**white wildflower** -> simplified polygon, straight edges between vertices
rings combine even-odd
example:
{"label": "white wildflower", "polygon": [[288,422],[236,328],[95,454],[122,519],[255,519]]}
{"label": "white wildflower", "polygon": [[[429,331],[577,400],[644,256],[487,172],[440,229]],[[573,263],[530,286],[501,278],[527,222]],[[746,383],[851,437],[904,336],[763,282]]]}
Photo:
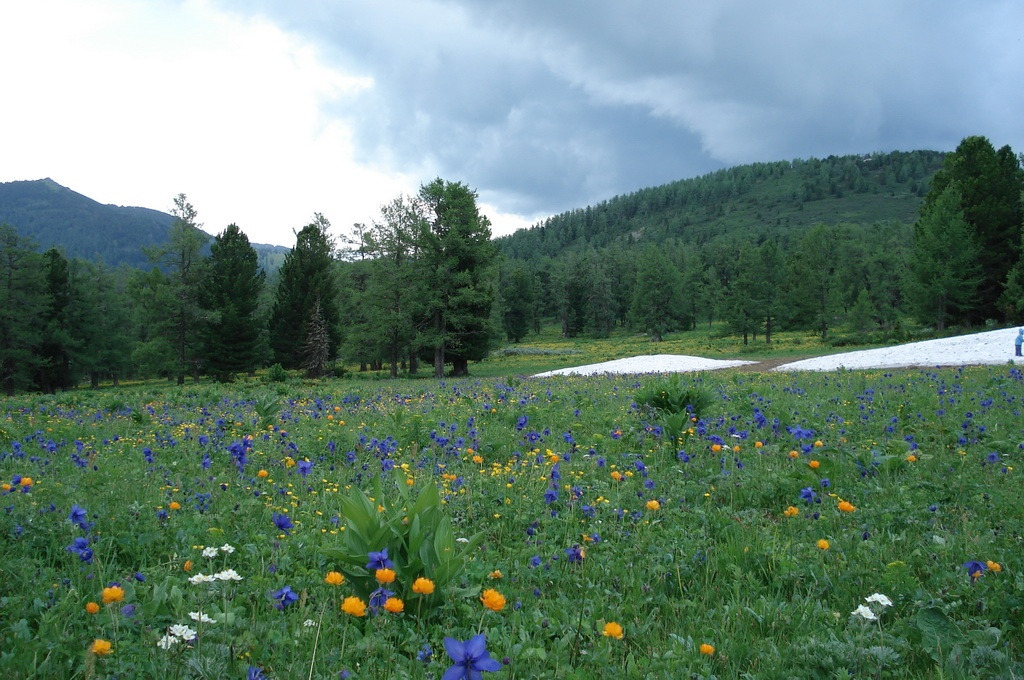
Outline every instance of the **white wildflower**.
{"label": "white wildflower", "polygon": [[860,605],[857,609],[850,613],[853,615],[858,616],[870,621],[878,619],[874,613],[868,606],[864,605]]}
{"label": "white wildflower", "polygon": [[235,550],[235,548],[229,544],[225,544],[220,547],[221,551],[227,554],[232,554]]}
{"label": "white wildflower", "polygon": [[169,648],[180,641],[177,637],[168,634],[162,637],[161,639],[156,642],[157,646],[165,650],[171,649]]}
{"label": "white wildflower", "polygon": [[206,558],[212,558],[217,556],[218,552],[217,548],[213,547],[208,547],[203,549],[202,556]]}
{"label": "white wildflower", "polygon": [[888,597],[883,594],[879,593],[875,593],[865,598],[868,603],[877,603],[885,607],[892,606],[892,601]]}
{"label": "white wildflower", "polygon": [[214,575],[214,578],[225,581],[239,581],[243,580],[241,576],[233,569],[226,569]]}
{"label": "white wildflower", "polygon": [[203,583],[210,583],[217,579],[212,575],[207,576],[201,573],[198,573],[188,579],[191,584],[196,585]]}
{"label": "white wildflower", "polygon": [[309,628],[307,627],[312,627],[316,625],[315,621],[311,619],[308,619],[303,622],[303,626]]}
{"label": "white wildflower", "polygon": [[197,632],[186,625],[180,624],[174,624],[169,627],[169,634],[186,641],[194,639],[197,637]]}
{"label": "white wildflower", "polygon": [[193,620],[202,623],[215,623],[215,620],[204,613],[200,611],[194,612],[189,612],[189,617]]}

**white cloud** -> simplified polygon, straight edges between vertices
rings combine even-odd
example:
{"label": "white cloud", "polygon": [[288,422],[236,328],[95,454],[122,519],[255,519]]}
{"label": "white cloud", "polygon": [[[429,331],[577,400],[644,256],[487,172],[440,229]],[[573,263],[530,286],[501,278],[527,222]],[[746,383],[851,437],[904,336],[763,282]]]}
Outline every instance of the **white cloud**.
{"label": "white cloud", "polygon": [[1,181],[48,177],[102,202],[169,209],[175,194],[186,192],[208,231],[216,233],[234,221],[255,241],[292,245],[292,233],[321,211],[339,230],[364,219],[380,205],[411,186],[407,178],[353,162],[352,129],[343,118],[324,116],[324,107],[355,98],[374,87],[373,78],[328,67],[314,48],[265,20],[241,18],[215,9],[202,0],[181,3],[116,0],[85,4],[70,0],[46,0],[0,9],[0,60],[25,67],[5,70],[5,99],[18,104],[0,109],[0,128],[12,132],[4,149]]}

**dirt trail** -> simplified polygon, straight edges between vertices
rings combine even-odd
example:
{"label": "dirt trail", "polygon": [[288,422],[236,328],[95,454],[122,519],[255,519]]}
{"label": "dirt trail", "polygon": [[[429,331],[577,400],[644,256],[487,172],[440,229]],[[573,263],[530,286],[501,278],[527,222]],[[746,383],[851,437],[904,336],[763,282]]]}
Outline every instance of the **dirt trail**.
{"label": "dirt trail", "polygon": [[774,358],[762,360],[755,363],[741,365],[728,368],[722,370],[727,371],[749,373],[759,373],[768,372],[778,366],[812,357],[783,357],[781,358]]}

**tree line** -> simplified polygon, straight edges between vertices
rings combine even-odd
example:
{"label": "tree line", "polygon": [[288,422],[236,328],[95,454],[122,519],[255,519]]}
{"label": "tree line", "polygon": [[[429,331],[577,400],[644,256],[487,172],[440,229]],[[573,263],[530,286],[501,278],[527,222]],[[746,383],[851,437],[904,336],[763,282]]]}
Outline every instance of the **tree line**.
{"label": "tree line", "polygon": [[117,268],[66,257],[53,247],[42,255],[10,225],[0,225],[0,382],[8,395],[20,389],[67,390],[87,380],[95,387],[100,381],[160,375],[182,383],[205,374],[223,380],[273,364],[319,377],[329,374],[340,361],[378,368],[386,357],[395,376],[401,365],[413,373],[422,359],[441,377],[449,364],[457,375],[466,372],[469,361],[483,358],[495,334],[489,318],[494,296],[496,250],[490,240],[490,223],[478,210],[475,193],[463,184],[438,179],[422,186],[416,196],[399,198],[381,210],[381,218],[339,247],[331,236],[329,222],[320,214],[296,233],[296,243],[270,281],[259,265],[257,254],[241,229],[232,223],[215,237],[206,254],[206,236],[199,230],[197,211],[184,194],[175,197],[168,243],[147,250],[151,269]]}
{"label": "tree line", "polygon": [[[415,375],[425,363],[434,376],[463,375],[501,341],[519,342],[546,323],[557,322],[564,336],[606,336],[619,328],[647,334],[656,342],[669,333],[717,323],[746,342],[771,343],[774,332],[803,328],[836,340],[898,339],[910,320],[938,329],[1024,319],[1024,274],[1021,194],[1024,184],[1021,161],[1008,146],[996,150],[985,137],[967,137],[931,177],[915,223],[893,220],[864,224],[820,223],[801,229],[779,229],[777,225],[730,232],[697,243],[683,231],[652,239],[611,239],[602,247],[579,242],[557,254],[500,252],[471,188],[440,179],[424,184],[416,195],[395,197],[370,224],[359,224],[336,243],[326,218],[318,214],[300,230],[280,269],[268,277],[243,231],[231,224],[216,236],[207,252],[196,210],[183,194],[176,197],[169,240],[163,247],[146,249],[153,267],[145,271],[66,258],[54,248],[41,254],[10,225],[0,225],[0,380],[5,391],[69,389],[81,383],[159,375],[182,382],[205,374],[223,380],[275,364],[319,378],[343,365]],[[751,182],[774,170],[768,167],[744,176]],[[854,188],[866,179],[850,173]]]}
{"label": "tree line", "polygon": [[[812,330],[837,342],[902,339],[910,322],[936,329],[1024,320],[1024,264],[1022,260],[1022,161],[1007,145],[997,150],[984,136],[966,137],[952,154],[896,153],[869,159],[876,173],[871,180],[890,186],[909,182],[923,196],[914,221],[880,220],[871,223],[817,222],[798,229],[770,220],[747,219],[741,229],[717,221],[721,233],[693,230],[695,211],[664,212],[663,205],[695,196],[746,197],[725,205],[738,212],[754,203],[764,208],[767,194],[737,193],[739,186],[753,187],[773,173],[791,173],[794,164],[760,164],[718,173],[729,180],[716,191],[709,178],[642,191],[591,209],[556,216],[535,227],[498,240],[503,253],[499,299],[504,327],[510,340],[520,340],[544,319],[555,318],[564,336],[605,336],[617,327],[648,333],[656,341],[668,332],[692,329],[699,323],[724,322],[729,333],[770,343],[773,333],[782,330]],[[865,190],[868,176],[850,157],[833,163],[802,163],[801,185],[806,192]],[[938,156],[942,164],[923,185],[919,177]],[[706,214],[715,213],[715,202],[695,204]],[[561,243],[551,256],[548,244]]]}

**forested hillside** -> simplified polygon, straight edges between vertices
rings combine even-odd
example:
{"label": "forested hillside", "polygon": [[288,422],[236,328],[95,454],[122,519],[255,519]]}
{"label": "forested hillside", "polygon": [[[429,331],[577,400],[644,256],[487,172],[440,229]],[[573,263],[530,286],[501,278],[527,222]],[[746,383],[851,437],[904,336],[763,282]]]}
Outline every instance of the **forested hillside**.
{"label": "forested hillside", "polygon": [[[0,183],[0,224],[7,224],[15,228],[21,236],[30,239],[42,250],[55,247],[68,257],[83,259],[113,267],[124,265],[134,268],[146,268],[152,265],[144,250],[166,244],[174,216],[160,211],[138,207],[125,207],[103,204],[48,179]],[[258,254],[261,267],[268,271],[274,271],[279,267],[288,249],[280,246],[253,244]],[[202,232],[207,240],[213,238]]]}
{"label": "forested hillside", "polygon": [[1021,245],[1021,192],[1024,182],[1019,159],[1007,146],[996,150],[985,137],[967,137],[953,154],[914,151],[747,165],[636,192],[550,218],[533,227],[497,240],[503,255],[499,305],[504,331],[515,342],[547,320],[557,320],[565,337],[587,334],[603,338],[619,327],[645,333],[657,341],[667,332],[692,329],[699,323],[725,322],[729,333],[769,343],[776,330],[811,330],[838,343],[905,339],[908,322],[939,329],[956,324],[976,325],[1023,316],[1024,265],[1018,264]]}
{"label": "forested hillside", "polygon": [[553,216],[542,223],[497,240],[501,252],[513,258],[528,260],[543,256],[554,257],[566,254],[568,250],[640,243],[656,244],[669,240],[679,240],[691,245],[702,245],[723,236],[743,239],[769,234],[781,235],[819,224],[872,224],[886,222],[913,223],[933,175],[942,167],[944,153],[929,151],[910,151],[743,165],[656,187],[647,188],[588,207]]}
{"label": "forested hillside", "polygon": [[[810,332],[835,345],[900,341],[915,333],[1024,320],[1022,160],[1007,146],[996,149],[987,138],[973,135],[948,154],[924,151],[749,165],[638,192],[552,218],[529,230],[492,242],[488,218],[479,212],[476,193],[465,184],[437,179],[421,186],[416,196],[398,196],[338,247],[326,218],[319,214],[299,232],[275,275],[264,272],[256,249],[238,227],[231,225],[212,239],[198,229],[196,210],[179,194],[163,239],[153,236],[150,267],[111,267],[69,253],[72,240],[61,233],[57,250],[14,225],[0,224],[0,385],[8,393],[21,389],[52,390],[132,376],[213,376],[223,380],[270,365],[277,376],[296,369],[316,378],[349,367],[413,373],[421,362],[436,376],[463,375],[504,341],[516,343],[554,321],[564,337],[642,334],[654,341],[702,325],[767,346],[778,331]],[[58,215],[51,197],[92,210],[105,208],[50,181],[30,184],[20,222],[38,225],[46,215]]]}

